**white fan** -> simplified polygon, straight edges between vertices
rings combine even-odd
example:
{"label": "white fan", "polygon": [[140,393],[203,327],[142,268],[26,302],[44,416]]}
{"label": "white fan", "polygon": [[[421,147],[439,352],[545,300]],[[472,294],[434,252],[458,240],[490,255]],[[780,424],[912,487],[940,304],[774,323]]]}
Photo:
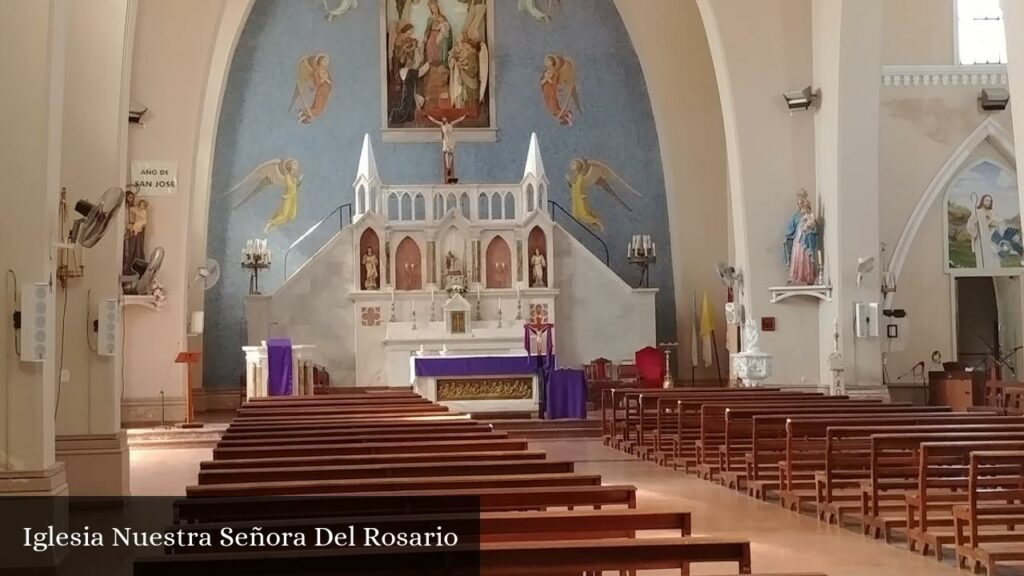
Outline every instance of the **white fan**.
{"label": "white fan", "polygon": [[103,194],[98,202],[94,203],[84,200],[77,201],[75,205],[75,211],[83,217],[73,223],[69,238],[72,243],[76,242],[86,248],[91,248],[103,237],[109,225],[115,218],[117,213],[124,201],[124,191],[120,188],[110,188]]}
{"label": "white fan", "polygon": [[204,266],[198,268],[196,274],[191,283],[193,285],[201,281],[203,286],[204,290],[209,290],[218,283],[221,273],[221,269],[219,263],[212,258],[208,258]]}
{"label": "white fan", "polygon": [[742,282],[742,274],[734,267],[720,261],[716,266],[716,270],[720,278],[727,288],[733,288],[738,282]]}
{"label": "white fan", "polygon": [[148,295],[152,293],[153,282],[161,266],[164,255],[164,248],[158,247],[153,250],[148,260],[136,259],[132,265],[132,270],[134,274],[121,277],[125,287],[124,294],[143,295]]}

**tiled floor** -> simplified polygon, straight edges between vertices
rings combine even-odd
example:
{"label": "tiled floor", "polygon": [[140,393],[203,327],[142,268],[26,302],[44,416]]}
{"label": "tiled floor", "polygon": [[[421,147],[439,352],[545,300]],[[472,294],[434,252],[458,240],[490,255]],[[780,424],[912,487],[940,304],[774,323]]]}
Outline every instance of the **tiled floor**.
{"label": "tiled floor", "polygon": [[[675,508],[692,511],[695,535],[744,537],[751,541],[754,572],[804,571],[823,572],[831,576],[947,576],[969,574],[955,568],[950,561],[942,565],[931,558],[908,552],[904,546],[887,544],[864,537],[854,531],[821,525],[814,518],[785,511],[774,503],[761,503],[739,493],[648,463],[641,463],[603,446],[599,440],[533,441],[533,448],[547,450],[551,458],[576,460],[579,473],[601,473],[606,483],[631,484],[639,488],[638,501],[641,508]],[[186,485],[195,482],[200,461],[211,458],[211,449],[133,449],[131,453],[132,489],[134,495],[182,495]],[[735,566],[694,565],[693,574],[724,574],[735,571]],[[1005,574],[1016,576],[1021,573],[1010,570]]]}

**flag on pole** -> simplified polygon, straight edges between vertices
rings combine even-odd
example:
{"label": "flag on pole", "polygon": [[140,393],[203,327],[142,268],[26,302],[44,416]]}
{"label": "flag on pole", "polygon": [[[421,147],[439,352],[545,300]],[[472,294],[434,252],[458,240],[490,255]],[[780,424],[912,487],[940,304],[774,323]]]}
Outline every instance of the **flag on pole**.
{"label": "flag on pole", "polygon": [[698,336],[698,314],[695,291],[692,294],[692,310],[691,333],[690,353],[692,366],[696,367],[699,363]]}
{"label": "flag on pole", "polygon": [[711,305],[706,290],[703,295],[700,325],[700,334],[702,341],[704,366],[709,368],[712,364],[713,351],[712,334],[714,327],[714,317]]}

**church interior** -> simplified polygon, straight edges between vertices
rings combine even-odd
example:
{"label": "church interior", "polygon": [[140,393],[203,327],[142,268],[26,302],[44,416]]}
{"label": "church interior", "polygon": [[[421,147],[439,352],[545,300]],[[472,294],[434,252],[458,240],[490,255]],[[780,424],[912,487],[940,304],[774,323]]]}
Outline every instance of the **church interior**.
{"label": "church interior", "polygon": [[0,5],[0,162],[9,179],[0,197],[0,574],[468,575],[739,574],[790,576],[1024,575],[1024,374],[1024,247],[1016,159],[1012,92],[1024,84],[1024,2],[1017,0],[4,0]]}

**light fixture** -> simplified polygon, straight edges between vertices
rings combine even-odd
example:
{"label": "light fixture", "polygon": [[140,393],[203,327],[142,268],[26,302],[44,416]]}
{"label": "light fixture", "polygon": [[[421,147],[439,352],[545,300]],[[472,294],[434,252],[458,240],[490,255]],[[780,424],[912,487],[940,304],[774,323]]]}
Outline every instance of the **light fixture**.
{"label": "light fixture", "polygon": [[984,111],[1001,111],[1006,109],[1009,103],[1010,95],[1006,89],[998,88],[986,88],[981,90],[978,100],[980,108]]}
{"label": "light fixture", "polygon": [[140,103],[133,101],[131,101],[129,105],[128,118],[129,124],[136,124],[144,127],[143,117],[148,111],[148,107]]}
{"label": "light fixture", "polygon": [[783,94],[784,99],[790,112],[801,111],[805,111],[820,103],[821,95],[820,89],[813,89],[810,85],[803,89],[804,90],[787,92]]}
{"label": "light fixture", "polygon": [[864,276],[874,270],[875,256],[866,256],[864,257],[859,257],[857,261],[857,288],[861,286]]}

